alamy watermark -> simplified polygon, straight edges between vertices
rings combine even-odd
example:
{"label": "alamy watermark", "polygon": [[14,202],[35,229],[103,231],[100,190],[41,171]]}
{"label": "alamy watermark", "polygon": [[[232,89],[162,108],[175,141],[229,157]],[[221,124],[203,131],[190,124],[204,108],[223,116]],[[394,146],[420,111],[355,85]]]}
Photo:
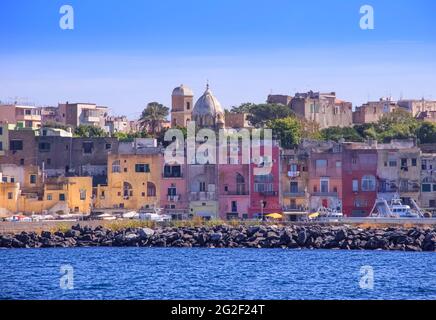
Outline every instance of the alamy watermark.
{"label": "alamy watermark", "polygon": [[74,288],[74,268],[70,265],[66,264],[68,265],[61,265],[60,269],[60,273],[61,275],[59,284],[61,289],[64,290],[73,290]]}
{"label": "alamy watermark", "polygon": [[370,5],[362,5],[360,9],[360,14],[362,14],[360,21],[360,28],[363,30],[374,30],[375,26],[374,15],[374,8]]}
{"label": "alamy watermark", "polygon": [[62,15],[59,21],[59,25],[62,30],[74,30],[74,8],[70,5],[64,5],[60,7],[59,13]]}
{"label": "alamy watermark", "polygon": [[360,274],[359,287],[364,290],[373,290],[374,288],[374,270],[372,266],[365,265],[367,266],[362,266],[360,269]]}

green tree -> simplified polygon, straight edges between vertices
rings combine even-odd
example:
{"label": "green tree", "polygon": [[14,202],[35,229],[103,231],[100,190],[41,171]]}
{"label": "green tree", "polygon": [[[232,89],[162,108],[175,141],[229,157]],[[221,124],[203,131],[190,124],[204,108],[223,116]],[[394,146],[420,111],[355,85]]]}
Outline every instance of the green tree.
{"label": "green tree", "polygon": [[235,113],[250,113],[253,106],[255,106],[255,104],[247,102],[248,103],[244,103],[239,106],[238,107],[234,106],[231,108],[230,112]]}
{"label": "green tree", "polygon": [[270,120],[267,124],[267,128],[272,129],[274,139],[279,139],[282,147],[288,149],[293,148],[301,142],[303,131],[303,126],[301,122],[295,117],[286,117],[286,118]]}
{"label": "green tree", "polygon": [[87,138],[96,137],[107,137],[108,135],[106,131],[99,127],[90,125],[79,125],[74,131],[74,135],[78,137],[89,137]]}
{"label": "green tree", "polygon": [[337,142],[342,139],[346,141],[355,142],[363,142],[364,140],[363,138],[358,132],[355,128],[351,127],[332,127],[321,130],[321,136],[323,140],[332,140]]}
{"label": "green tree", "polygon": [[155,135],[159,133],[162,129],[162,122],[166,120],[169,114],[169,108],[157,102],[150,102],[147,106],[143,111],[140,117],[139,122],[140,126],[144,131],[148,131]]}
{"label": "green tree", "polygon": [[419,143],[423,144],[428,143],[436,143],[436,124],[431,122],[423,121],[419,127],[416,132],[417,140],[418,138]]}
{"label": "green tree", "polygon": [[274,120],[281,119],[289,117],[293,115],[293,113],[289,107],[284,105],[276,104],[260,104],[258,105],[254,105],[250,107],[250,111],[248,117],[248,119],[253,126],[258,127],[262,127],[266,125],[268,121]]}
{"label": "green tree", "polygon": [[52,121],[46,121],[48,122],[44,123],[43,127],[49,128],[62,129],[66,131],[71,128],[71,126],[63,124],[63,123]]}

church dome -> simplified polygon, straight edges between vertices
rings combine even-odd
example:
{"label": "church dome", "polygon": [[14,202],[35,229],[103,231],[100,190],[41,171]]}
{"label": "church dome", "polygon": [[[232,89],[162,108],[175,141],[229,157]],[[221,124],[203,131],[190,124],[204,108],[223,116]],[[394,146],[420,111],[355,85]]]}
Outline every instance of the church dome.
{"label": "church dome", "polygon": [[193,91],[188,87],[183,84],[178,87],[175,88],[172,93],[172,96],[190,96],[190,97],[194,96]]}
{"label": "church dome", "polygon": [[215,118],[219,114],[224,114],[223,110],[220,103],[217,99],[212,93],[208,85],[207,88],[205,92],[197,101],[195,105],[192,113],[194,117],[197,116],[211,116]]}

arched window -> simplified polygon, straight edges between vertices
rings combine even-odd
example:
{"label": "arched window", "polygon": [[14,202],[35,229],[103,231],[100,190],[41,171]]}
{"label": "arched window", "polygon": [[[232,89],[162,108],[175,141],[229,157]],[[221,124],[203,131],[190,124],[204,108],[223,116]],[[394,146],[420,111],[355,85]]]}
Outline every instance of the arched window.
{"label": "arched window", "polygon": [[376,187],[376,178],[373,176],[369,175],[362,177],[362,191],[375,191]]}
{"label": "arched window", "polygon": [[112,172],[115,173],[120,173],[121,171],[120,164],[120,160],[116,160],[112,162]]}
{"label": "arched window", "polygon": [[124,197],[128,197],[133,196],[133,189],[131,184],[127,182],[124,182],[123,185],[123,195]]}
{"label": "arched window", "polygon": [[156,188],[155,184],[151,182],[147,182],[147,197],[156,197]]}

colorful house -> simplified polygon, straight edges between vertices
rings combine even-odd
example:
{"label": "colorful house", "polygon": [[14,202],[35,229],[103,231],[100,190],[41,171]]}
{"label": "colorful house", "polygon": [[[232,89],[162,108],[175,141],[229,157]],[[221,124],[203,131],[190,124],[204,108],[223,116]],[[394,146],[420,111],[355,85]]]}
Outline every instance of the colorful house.
{"label": "colorful house", "polygon": [[[280,148],[277,141],[272,141],[272,152],[271,157],[265,156],[264,147],[262,144],[260,150],[262,161],[258,159],[252,159],[254,160],[250,167],[250,199],[249,218],[256,218],[263,217],[267,214],[274,213],[281,213],[282,211],[280,196],[281,192],[280,179]],[[263,167],[270,167],[271,169],[269,173],[260,175],[256,174],[257,168],[261,168]]]}
{"label": "colorful house", "polygon": [[135,210],[158,208],[160,199],[161,169],[161,150],[157,146],[156,140],[152,139],[135,139],[135,142],[120,143],[117,150],[108,155],[108,185],[99,185],[96,192],[95,207],[99,209],[110,208],[115,208]]}
{"label": "colorful house", "polygon": [[342,197],[343,211],[344,215],[354,217],[364,217],[370,214],[377,197],[377,160],[378,162],[377,150],[369,148],[363,144],[343,144],[342,161]]}

